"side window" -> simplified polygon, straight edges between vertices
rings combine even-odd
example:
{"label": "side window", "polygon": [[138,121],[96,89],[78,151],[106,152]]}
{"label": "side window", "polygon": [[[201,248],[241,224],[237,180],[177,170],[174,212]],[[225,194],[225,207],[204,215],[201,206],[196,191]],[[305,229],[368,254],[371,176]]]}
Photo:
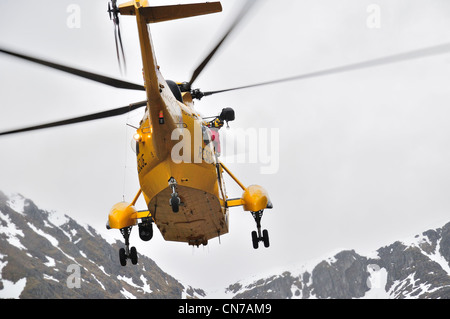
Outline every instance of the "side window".
{"label": "side window", "polygon": [[209,128],[208,127],[202,126],[202,132],[203,140],[205,145],[209,145],[209,144],[211,141],[211,132]]}
{"label": "side window", "polygon": [[211,139],[213,143],[215,150],[217,156],[220,156],[221,152],[220,137],[219,129],[215,128],[211,128]]}

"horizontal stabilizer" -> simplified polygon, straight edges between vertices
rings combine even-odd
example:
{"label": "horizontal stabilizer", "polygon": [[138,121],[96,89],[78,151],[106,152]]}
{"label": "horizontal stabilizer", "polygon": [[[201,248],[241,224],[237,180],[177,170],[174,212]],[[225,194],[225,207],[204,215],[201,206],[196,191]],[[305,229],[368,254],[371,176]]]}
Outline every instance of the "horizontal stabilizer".
{"label": "horizontal stabilizer", "polygon": [[[148,7],[143,7],[139,8],[140,15],[146,19],[146,23],[155,23],[198,16],[210,14],[220,12],[222,11],[222,7],[220,2],[206,2],[208,3],[186,4],[162,6]],[[136,15],[135,11],[133,7],[128,5],[118,7],[122,15]]]}

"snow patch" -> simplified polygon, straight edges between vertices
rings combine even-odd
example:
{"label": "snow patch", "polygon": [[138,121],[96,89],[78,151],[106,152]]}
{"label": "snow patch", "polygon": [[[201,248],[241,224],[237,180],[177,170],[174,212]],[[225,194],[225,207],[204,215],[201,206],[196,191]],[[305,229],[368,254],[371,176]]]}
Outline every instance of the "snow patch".
{"label": "snow patch", "polygon": [[410,247],[410,246],[419,248],[423,254],[433,261],[440,265],[443,270],[450,276],[450,268],[449,264],[445,258],[441,255],[440,250],[440,244],[442,239],[439,239],[433,252],[428,254],[422,247],[423,244],[428,244],[432,247],[432,244],[427,236],[422,234],[416,236],[413,238],[409,238],[402,241],[405,246]]}
{"label": "snow patch", "polygon": [[118,279],[123,281],[130,285],[131,286],[138,288],[139,288],[141,287],[135,284],[134,283],[132,279],[133,278],[122,276],[118,275],[120,276],[117,276]]}
{"label": "snow patch", "polygon": [[3,299],[19,299],[19,298],[25,287],[27,282],[26,278],[21,278],[18,282],[14,283],[10,281],[6,280],[2,280],[3,286],[4,287],[0,292],[0,298]]}
{"label": "snow patch", "polygon": [[106,291],[106,289],[104,285],[99,281],[93,273],[91,273],[91,274],[96,281],[97,281],[104,291]]}
{"label": "snow patch", "polygon": [[117,276],[118,279],[123,281],[127,283],[129,285],[136,288],[141,290],[146,293],[152,293],[152,291],[149,284],[148,283],[146,278],[145,278],[142,274],[140,278],[144,285],[142,286],[140,286],[134,283],[132,278],[127,277],[118,275],[120,276]]}
{"label": "snow patch", "polygon": [[3,289],[0,290],[0,299],[18,299],[20,296],[26,285],[26,278],[21,279],[15,283],[11,281],[3,279],[2,276],[2,272],[3,268],[7,265],[8,261],[3,261],[3,258],[7,256],[0,254],[0,281],[3,285]]}
{"label": "snow patch", "polygon": [[110,276],[112,276],[106,272],[103,266],[101,266],[97,265],[97,266],[105,275]]}
{"label": "snow patch", "polygon": [[410,294],[413,293],[405,290],[408,286],[414,287],[416,283],[415,277],[415,273],[411,273],[410,275],[403,280],[395,280],[391,288],[388,293],[388,294],[394,298],[398,298],[403,295],[403,298],[410,298]]}
{"label": "snow patch", "polygon": [[51,280],[60,283],[58,282],[60,281],[55,278],[49,275],[45,274],[43,274],[43,278],[47,280]]}
{"label": "snow patch", "polygon": [[57,239],[41,230],[34,226],[33,224],[29,223],[28,222],[28,226],[39,235],[47,239],[53,246],[58,247],[59,243]]}
{"label": "snow patch", "polygon": [[428,257],[433,261],[439,264],[444,271],[449,275],[450,275],[450,268],[449,264],[445,258],[441,255],[440,250],[441,238],[438,243],[434,252],[435,253],[429,254],[422,250],[423,254],[424,254]]}
{"label": "snow patch", "polygon": [[145,286],[141,287],[145,293],[150,293],[148,294],[152,293],[152,291],[149,284],[148,283],[146,278],[145,278],[142,274],[140,278],[141,280],[144,284],[144,285]]}
{"label": "snow patch", "polygon": [[6,202],[9,207],[13,210],[21,215],[25,215],[24,211],[26,206],[30,205],[24,201],[26,201],[24,197],[20,194],[14,193],[8,196],[9,198],[10,199]]}
{"label": "snow patch", "polygon": [[48,256],[45,256],[48,261],[49,262],[44,263],[45,266],[50,267],[55,267],[56,265],[55,259],[52,258]]}
{"label": "snow patch", "polygon": [[377,265],[368,265],[367,270],[369,273],[369,277],[367,280],[367,285],[370,289],[364,296],[362,299],[389,299],[390,295],[386,292],[385,287],[386,287],[388,274],[386,268],[381,268]]}
{"label": "snow patch", "polygon": [[75,259],[75,258],[67,254],[59,247],[59,243],[57,239],[41,230],[34,226],[33,224],[29,223],[28,222],[28,226],[39,235],[45,238],[56,248],[69,259],[73,261],[77,264],[79,265],[79,264]]}
{"label": "snow patch", "polygon": [[95,233],[95,229],[93,229],[90,225],[86,224],[80,224],[86,231],[87,233],[93,237],[95,237],[95,235],[91,232],[94,231]]}
{"label": "snow patch", "polygon": [[55,211],[51,211],[50,213],[49,211],[48,219],[52,224],[58,227],[60,227],[69,222],[70,220],[66,215],[58,213]]}
{"label": "snow patch", "polygon": [[302,290],[300,290],[297,286],[293,284],[291,287],[292,298],[290,299],[302,299],[303,295],[302,297]]}
{"label": "snow patch", "polygon": [[6,222],[6,226],[2,225],[1,221],[0,222],[0,234],[5,234],[9,243],[14,246],[20,249],[21,250],[28,250],[21,243],[19,238],[17,237],[20,236],[24,239],[25,236],[22,230],[16,228],[16,226],[7,215],[3,214],[0,210],[0,219]]}
{"label": "snow patch", "polygon": [[122,288],[122,290],[120,292],[125,298],[130,299],[137,299],[134,295],[129,292],[124,288]]}

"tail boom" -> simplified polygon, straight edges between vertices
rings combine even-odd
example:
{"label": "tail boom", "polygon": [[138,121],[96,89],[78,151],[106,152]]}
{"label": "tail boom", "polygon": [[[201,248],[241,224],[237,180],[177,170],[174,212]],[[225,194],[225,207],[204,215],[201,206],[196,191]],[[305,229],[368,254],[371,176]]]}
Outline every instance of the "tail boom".
{"label": "tail boom", "polygon": [[[221,12],[222,10],[221,2],[208,2],[206,3],[187,4],[179,5],[157,6],[151,7],[147,6],[140,9],[140,15],[144,18],[146,23],[156,23],[198,16]],[[131,1],[120,6],[119,8],[121,15],[136,15],[134,1]]]}

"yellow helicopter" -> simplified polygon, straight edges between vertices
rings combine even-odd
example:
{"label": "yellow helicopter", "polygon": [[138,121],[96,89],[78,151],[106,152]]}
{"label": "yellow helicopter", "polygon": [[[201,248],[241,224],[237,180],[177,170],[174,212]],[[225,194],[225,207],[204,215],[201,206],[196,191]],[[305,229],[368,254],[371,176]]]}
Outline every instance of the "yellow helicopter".
{"label": "yellow helicopter", "polygon": [[[119,229],[125,240],[125,247],[119,250],[120,265],[125,266],[130,259],[133,265],[139,261],[135,247],[130,248],[129,237],[133,227],[138,226],[140,239],[147,241],[153,238],[153,223],[157,226],[165,240],[186,243],[194,246],[207,245],[208,241],[229,232],[229,208],[241,206],[254,217],[258,229],[252,232],[252,244],[256,250],[262,242],[266,248],[270,246],[268,231],[260,229],[264,210],[274,208],[267,192],[263,187],[256,185],[246,187],[220,160],[220,146],[219,133],[224,124],[235,120],[235,111],[230,108],[223,109],[220,115],[205,120],[194,108],[194,100],[215,94],[248,88],[345,72],[449,52],[449,44],[424,49],[278,80],[222,90],[205,92],[192,88],[194,82],[244,16],[257,1],[251,0],[245,2],[239,15],[215,47],[195,70],[189,82],[174,82],[163,78],[156,59],[148,25],[161,22],[221,12],[222,8],[220,2],[211,2],[179,5],[149,6],[147,0],[133,0],[117,6],[117,0],[112,0],[108,5],[108,13],[115,26],[116,51],[119,65],[125,64],[120,28],[119,16],[132,16],[136,20],[142,57],[144,85],[137,84],[81,70],[0,48],[0,52],[117,88],[146,91],[146,100],[123,107],[84,116],[0,133],[6,135],[84,122],[118,116],[145,107],[144,115],[134,136],[137,158],[137,166],[140,188],[131,203],[122,202],[114,205],[108,216],[107,229]],[[242,196],[233,199],[227,196],[223,176],[226,172],[242,190]],[[148,210],[138,211],[135,206],[141,195],[145,200]]]}
{"label": "yellow helicopter", "polygon": [[[203,93],[199,90],[191,90],[191,85],[228,35],[229,31],[212,53],[195,72],[190,82],[178,83],[164,79],[159,70],[147,24],[214,13],[223,11],[220,2],[150,7],[147,0],[135,0],[117,6],[117,1],[113,0],[108,5],[108,12],[115,25],[116,48],[119,64],[125,63],[119,24],[119,15],[134,16],[137,23],[143,66],[144,86],[137,85],[49,62],[2,49],[0,52],[116,87],[146,91],[147,100],[118,109],[67,120],[1,133],[3,135],[16,133],[76,123],[119,115],[145,106],[144,115],[134,137],[136,145],[137,165],[140,187],[132,203],[121,202],[113,206],[108,216],[107,229],[119,229],[125,240],[125,247],[119,250],[120,263],[125,266],[129,258],[136,265],[138,260],[136,248],[130,247],[129,238],[133,226],[138,226],[140,238],[146,242],[153,238],[153,224],[157,225],[164,239],[168,241],[185,242],[192,246],[207,245],[208,241],[229,232],[229,218],[228,211],[230,207],[243,206],[245,211],[251,211],[257,223],[257,231],[252,232],[253,245],[256,250],[262,241],[267,248],[270,244],[267,230],[261,231],[261,218],[265,209],[273,208],[268,193],[263,187],[256,185],[245,187],[219,159],[219,142],[218,132],[226,123],[235,120],[234,110],[230,108],[223,109],[220,115],[209,121],[204,120],[194,109],[193,100],[213,93]],[[233,199],[227,198],[223,177],[224,172],[228,173],[231,177],[243,190],[243,195],[239,198]],[[147,211],[137,211],[135,204],[142,194],[148,207]]]}

